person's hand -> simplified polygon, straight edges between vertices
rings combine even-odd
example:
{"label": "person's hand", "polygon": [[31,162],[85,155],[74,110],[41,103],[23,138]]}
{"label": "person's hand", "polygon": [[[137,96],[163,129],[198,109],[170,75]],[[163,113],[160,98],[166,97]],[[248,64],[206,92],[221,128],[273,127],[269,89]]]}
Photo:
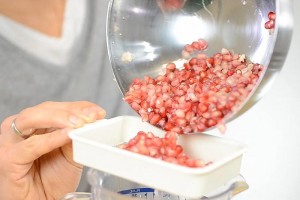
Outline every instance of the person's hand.
{"label": "person's hand", "polygon": [[[82,170],[82,166],[76,163],[72,159],[72,148],[71,141],[67,134],[69,130],[83,126],[86,123],[94,122],[96,120],[104,118],[105,112],[103,109],[92,103],[83,101],[81,102],[45,102],[36,106],[22,110],[19,114],[6,118],[1,125],[0,140],[0,200],[28,200],[59,199],[69,192],[74,192],[80,180]],[[18,131],[23,135],[18,135]]]}

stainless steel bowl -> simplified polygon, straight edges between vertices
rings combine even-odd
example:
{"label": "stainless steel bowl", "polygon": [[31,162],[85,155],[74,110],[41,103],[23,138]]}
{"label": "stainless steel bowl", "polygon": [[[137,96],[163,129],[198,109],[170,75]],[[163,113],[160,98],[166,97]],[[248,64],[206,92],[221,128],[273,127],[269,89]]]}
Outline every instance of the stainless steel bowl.
{"label": "stainless steel bowl", "polygon": [[[107,43],[111,63],[116,80],[122,93],[126,93],[132,80],[137,77],[143,77],[146,75],[157,76],[161,69],[162,65],[172,61],[178,61],[182,56],[182,50],[184,45],[201,38],[205,39],[208,43],[209,47],[206,53],[210,55],[220,51],[223,47],[235,52],[245,54],[252,62],[259,63],[267,67],[261,80],[255,91],[244,105],[231,119],[233,119],[243,113],[256,103],[260,98],[264,96],[272,84],[275,77],[280,72],[288,52],[292,35],[293,24],[292,5],[292,1],[280,0],[265,0],[261,1],[253,0],[186,0],[184,6],[176,11],[164,10],[160,5],[163,0],[111,0],[109,7],[107,21]],[[271,32],[264,27],[264,23],[268,20],[268,14],[271,10],[276,13],[276,18],[275,29]]]}

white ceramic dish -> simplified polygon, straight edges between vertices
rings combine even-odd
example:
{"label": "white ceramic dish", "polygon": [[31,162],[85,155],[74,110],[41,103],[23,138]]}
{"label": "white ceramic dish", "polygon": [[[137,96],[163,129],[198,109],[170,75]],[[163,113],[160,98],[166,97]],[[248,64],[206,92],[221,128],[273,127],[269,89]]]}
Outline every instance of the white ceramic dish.
{"label": "white ceramic dish", "polygon": [[138,131],[150,131],[162,138],[165,132],[145,122],[142,122],[140,118],[131,116],[120,116],[115,118],[98,121],[75,130],[71,131],[69,135],[73,141],[74,160],[86,166],[99,170],[145,185],[164,191],[189,198],[198,198],[208,193],[221,186],[231,179],[239,175],[243,154],[246,149],[245,145],[239,143],[222,137],[218,137],[205,134],[197,133],[189,135],[183,135],[179,137],[179,143],[183,146],[184,150],[190,157],[202,159],[206,161],[211,161],[214,163],[202,168],[190,168],[169,163],[118,148],[116,146],[122,143],[127,142],[136,135]]}

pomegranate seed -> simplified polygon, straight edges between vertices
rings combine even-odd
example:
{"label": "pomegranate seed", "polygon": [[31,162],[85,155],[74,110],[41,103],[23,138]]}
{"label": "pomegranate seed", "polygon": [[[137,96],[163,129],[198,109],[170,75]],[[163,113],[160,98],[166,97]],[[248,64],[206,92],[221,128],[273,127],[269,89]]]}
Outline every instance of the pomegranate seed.
{"label": "pomegranate seed", "polygon": [[158,123],[161,119],[161,116],[158,114],[156,114],[151,117],[149,122],[154,125]]}
{"label": "pomegranate seed", "polygon": [[208,104],[200,103],[199,102],[197,111],[199,115],[201,115],[206,112],[208,111]]}
{"label": "pomegranate seed", "polygon": [[176,116],[180,118],[184,118],[185,116],[185,112],[183,110],[179,109],[175,111]]}
{"label": "pomegranate seed", "polygon": [[131,106],[134,110],[139,111],[141,109],[141,105],[140,105],[136,102],[132,102]]}
{"label": "pomegranate seed", "polygon": [[193,46],[188,44],[188,45],[185,46],[184,50],[189,53],[192,52],[193,52],[194,48]]}
{"label": "pomegranate seed", "polygon": [[272,20],[270,20],[265,23],[265,28],[268,29],[273,29],[274,27],[274,21]]}
{"label": "pomegranate seed", "polygon": [[276,18],[276,14],[275,13],[271,11],[271,12],[268,13],[268,18],[271,20],[275,20]]}
{"label": "pomegranate seed", "polygon": [[211,114],[211,118],[213,119],[217,119],[221,118],[223,114],[222,113],[221,111],[217,110],[213,111]]}
{"label": "pomegranate seed", "polygon": [[189,65],[191,65],[192,66],[197,64],[197,58],[193,58],[189,61]]}
{"label": "pomegranate seed", "polygon": [[176,121],[176,125],[179,126],[184,126],[182,127],[186,126],[187,123],[185,118],[178,118]]}
{"label": "pomegranate seed", "polygon": [[200,46],[202,45],[197,42],[192,42],[191,46],[195,49],[197,50],[201,50],[202,47]]}
{"label": "pomegranate seed", "polygon": [[203,50],[207,49],[208,45],[208,43],[203,39],[199,39],[198,42],[199,45],[201,50]]}
{"label": "pomegranate seed", "polygon": [[175,125],[173,123],[169,122],[167,122],[163,128],[163,129],[168,131],[172,130],[172,127],[173,129]]}
{"label": "pomegranate seed", "polygon": [[211,127],[216,125],[217,124],[216,120],[212,119],[208,119],[207,124],[208,127]]}
{"label": "pomegranate seed", "polygon": [[169,65],[168,63],[166,67],[167,69],[168,70],[173,72],[174,70],[175,72],[176,66],[174,63],[169,63]]}

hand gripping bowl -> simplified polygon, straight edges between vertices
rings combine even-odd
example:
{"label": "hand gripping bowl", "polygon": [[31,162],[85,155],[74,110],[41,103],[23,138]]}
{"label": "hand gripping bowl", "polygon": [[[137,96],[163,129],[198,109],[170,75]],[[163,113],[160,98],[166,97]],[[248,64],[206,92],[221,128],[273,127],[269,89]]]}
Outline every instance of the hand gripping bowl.
{"label": "hand gripping bowl", "polygon": [[[210,56],[224,48],[245,54],[252,62],[261,64],[266,67],[256,87],[239,109],[232,114],[226,121],[229,121],[237,117],[246,111],[259,100],[268,90],[272,84],[274,79],[281,69],[287,55],[292,35],[293,20],[292,13],[292,1],[278,0],[259,1],[255,0],[111,0],[109,6],[107,22],[107,42],[110,59],[115,77],[121,91],[124,95],[128,90],[129,86],[135,78],[143,78],[145,75],[155,77],[160,73],[162,65],[171,62],[177,62],[181,60],[183,47],[200,38],[205,39],[208,43],[209,47],[205,53]],[[272,11],[276,13],[275,29],[271,31],[266,29],[264,25],[268,20],[268,13]],[[161,5],[165,2],[177,2],[182,3],[181,7],[175,11],[172,9],[164,9]]]}

